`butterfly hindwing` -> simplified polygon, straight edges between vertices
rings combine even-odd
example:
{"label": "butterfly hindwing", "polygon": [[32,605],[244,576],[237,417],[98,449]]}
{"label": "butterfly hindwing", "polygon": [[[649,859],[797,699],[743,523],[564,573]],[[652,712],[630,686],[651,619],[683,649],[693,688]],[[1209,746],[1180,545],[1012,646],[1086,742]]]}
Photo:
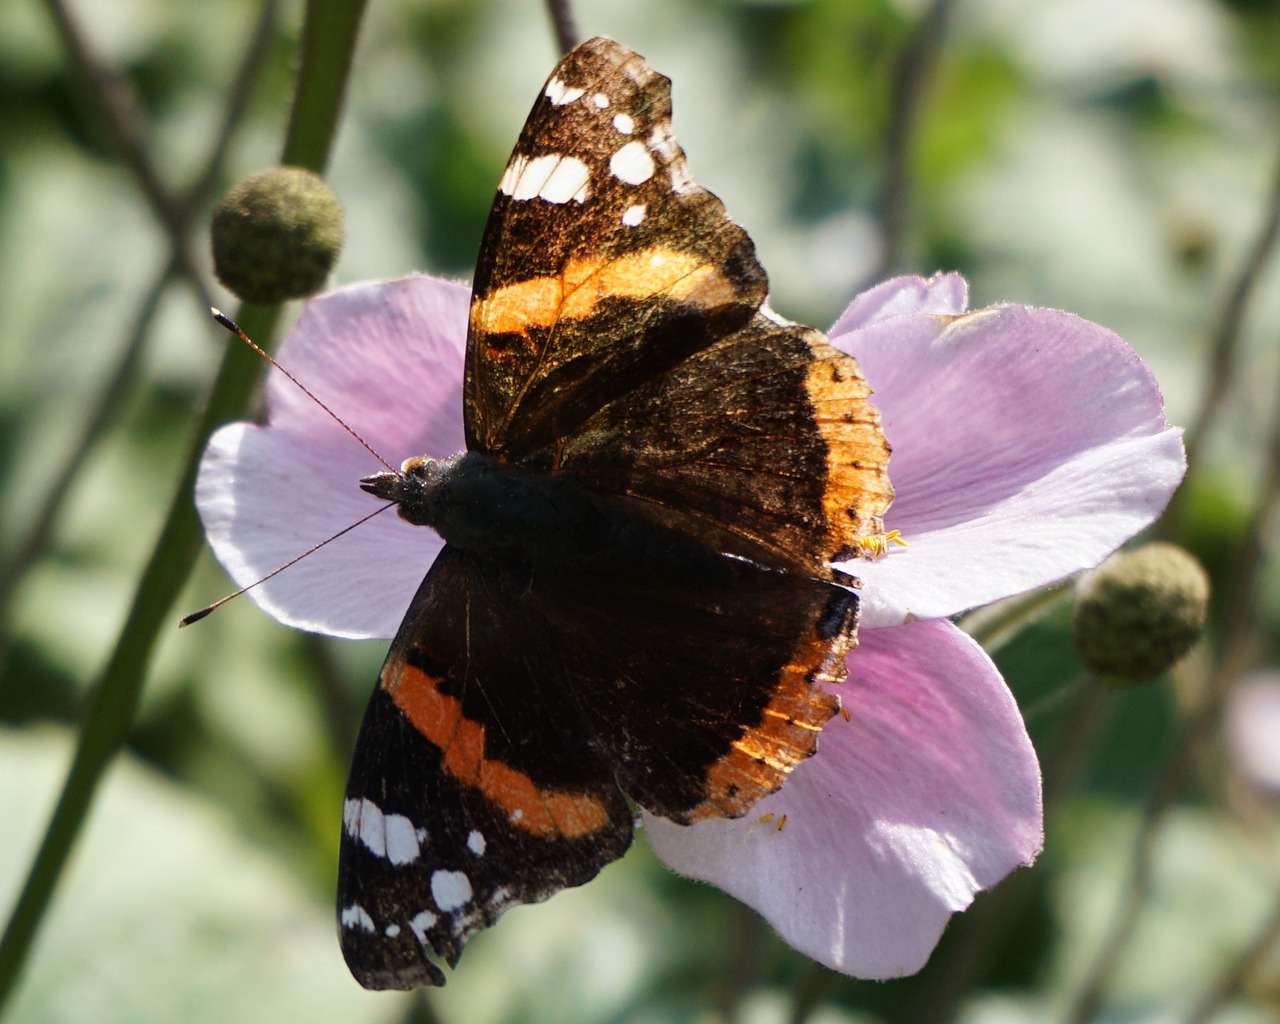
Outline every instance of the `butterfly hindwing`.
{"label": "butterfly hindwing", "polygon": [[444,983],[432,955],[454,965],[466,940],[514,904],[534,902],[588,880],[627,849],[633,818],[623,792],[654,812],[681,822],[743,814],[816,748],[818,734],[839,706],[818,684],[840,682],[856,616],[856,598],[844,588],[724,556],[647,519],[624,503],[608,508],[609,542],[560,567],[474,554],[447,546],[435,562],[391,649],[362,727],[345,800],[338,905],[344,955],[362,985],[380,988]]}
{"label": "butterfly hindwing", "polygon": [[484,235],[473,289],[465,381],[464,415],[468,449],[506,454],[514,459],[571,431],[601,405],[747,322],[764,299],[768,284],[745,231],[728,218],[719,199],[693,182],[671,131],[670,83],[634,52],[608,39],[594,39],[574,49],[554,70],[529,117],[501,181]]}
{"label": "butterfly hindwing", "polygon": [[600,754],[583,741],[577,710],[563,702],[559,676],[539,671],[511,645],[513,636],[540,623],[524,614],[518,577],[499,566],[446,546],[427,575],[392,646],[362,724],[345,794],[338,894],[338,913],[343,952],[353,973],[365,988],[405,988],[445,982],[430,953],[454,965],[468,937],[492,923],[509,905],[542,901],[562,888],[585,883],[628,848],[633,815]]}
{"label": "butterfly hindwing", "polygon": [[683,533],[654,522],[643,504],[620,500],[608,511],[614,536],[598,557],[588,553],[559,572],[535,572],[529,595],[547,624],[544,635],[557,638],[556,649],[534,652],[540,662],[564,665],[566,699],[579,708],[593,745],[606,752],[619,787],[645,809],[680,823],[745,814],[756,801],[779,788],[792,768],[816,751],[819,733],[840,704],[822,685],[842,682],[856,622],[857,598],[843,587],[725,556]]}

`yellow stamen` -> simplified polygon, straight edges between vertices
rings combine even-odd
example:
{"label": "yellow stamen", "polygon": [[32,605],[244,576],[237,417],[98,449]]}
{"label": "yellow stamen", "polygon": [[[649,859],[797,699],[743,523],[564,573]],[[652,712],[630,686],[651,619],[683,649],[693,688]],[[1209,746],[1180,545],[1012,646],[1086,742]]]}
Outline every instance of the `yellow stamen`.
{"label": "yellow stamen", "polygon": [[909,546],[908,542],[901,536],[900,531],[895,529],[884,533],[862,538],[858,542],[859,546],[866,557],[879,558],[887,554],[893,545],[904,547]]}

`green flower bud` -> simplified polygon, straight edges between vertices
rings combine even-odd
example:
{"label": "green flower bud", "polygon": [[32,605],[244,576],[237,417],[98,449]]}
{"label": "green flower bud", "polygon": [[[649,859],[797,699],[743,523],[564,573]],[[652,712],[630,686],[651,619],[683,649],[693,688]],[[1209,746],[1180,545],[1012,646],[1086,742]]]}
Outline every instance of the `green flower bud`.
{"label": "green flower bud", "polygon": [[336,196],[320,176],[298,167],[279,167],[244,179],[229,191],[215,210],[212,223],[212,243],[215,271],[219,280],[239,298],[251,303],[272,304],[310,295],[322,287],[342,247],[344,236],[343,210]]}
{"label": "green flower bud", "polygon": [[1135,684],[1157,676],[1178,661],[1189,650],[1205,628],[1210,585],[1205,571],[1193,557],[1174,545],[1157,542],[1135,550],[1115,554],[1081,582],[1072,624],[1074,642],[1083,662],[1104,681],[1120,685]]}

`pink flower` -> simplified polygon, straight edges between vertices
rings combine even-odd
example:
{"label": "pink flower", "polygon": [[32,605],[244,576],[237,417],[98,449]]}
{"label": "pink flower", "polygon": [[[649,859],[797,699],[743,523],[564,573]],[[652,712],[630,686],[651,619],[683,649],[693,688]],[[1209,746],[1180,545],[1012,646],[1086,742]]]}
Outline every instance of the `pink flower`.
{"label": "pink flower", "polygon": [[[860,646],[849,658],[850,678],[840,689],[849,717],[836,716],[824,731],[820,750],[745,818],[679,826],[646,814],[646,830],[657,855],[680,873],[714,883],[755,908],[796,948],[838,971],[872,979],[910,974],[923,966],[951,914],[1038,853],[1042,839],[1039,769],[1013,698],[987,654],[944,616],[1047,584],[1094,565],[1158,515],[1184,473],[1180,432],[1167,424],[1158,387],[1140,359],[1113,333],[1063,312],[1009,305],[965,314],[965,282],[949,276],[890,280],[856,299],[830,332],[834,344],[857,357],[874,390],[894,452],[889,468],[897,496],[885,522],[910,543],[882,559],[848,567],[864,581]],[[278,358],[392,463],[417,454],[446,455],[462,449],[461,380],[468,298],[466,287],[421,276],[346,288],[310,302]],[[355,481],[377,468],[366,452],[279,374],[268,379],[268,425],[232,424],[213,436],[201,467],[196,496],[211,545],[236,582],[245,585],[371,511]],[[386,513],[250,592],[264,609],[287,625],[345,637],[391,637],[441,543],[435,534]]]}

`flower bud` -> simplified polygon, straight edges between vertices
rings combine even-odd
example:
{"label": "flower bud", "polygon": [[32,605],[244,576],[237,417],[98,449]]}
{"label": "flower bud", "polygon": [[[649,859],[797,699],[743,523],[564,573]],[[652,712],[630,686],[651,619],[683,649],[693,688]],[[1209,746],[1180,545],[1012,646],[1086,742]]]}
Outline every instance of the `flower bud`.
{"label": "flower bud", "polygon": [[1180,547],[1158,541],[1135,550],[1117,553],[1081,581],[1072,623],[1073,637],[1078,653],[1091,670],[1108,683],[1123,685],[1138,683],[1159,675],[1185,654],[1204,630],[1209,594],[1208,578],[1200,564]]}
{"label": "flower bud", "polygon": [[341,249],[344,238],[343,210],[336,196],[320,176],[298,167],[279,167],[244,179],[227,193],[213,213],[212,242],[215,271],[219,280],[239,298],[252,303],[273,304],[308,295],[321,289]]}

